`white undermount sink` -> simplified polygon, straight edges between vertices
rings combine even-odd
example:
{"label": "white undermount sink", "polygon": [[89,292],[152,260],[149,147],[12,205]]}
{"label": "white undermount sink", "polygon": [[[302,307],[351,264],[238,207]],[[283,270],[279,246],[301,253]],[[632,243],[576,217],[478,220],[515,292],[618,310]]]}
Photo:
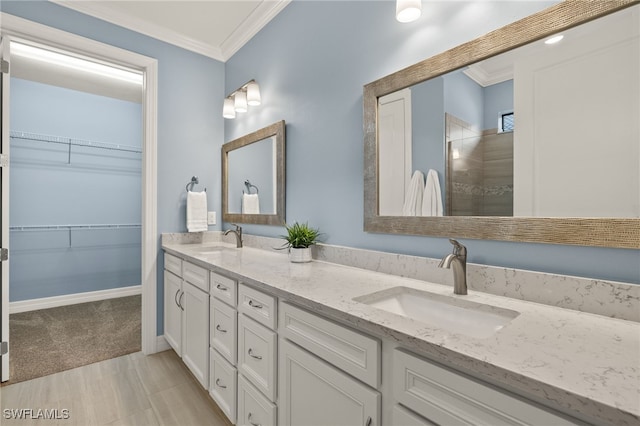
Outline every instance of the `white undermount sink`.
{"label": "white undermount sink", "polygon": [[202,247],[194,250],[194,252],[200,255],[206,255],[217,254],[221,253],[225,251],[234,251],[237,249],[235,248],[223,246],[209,246],[207,247]]}
{"label": "white undermount sink", "polygon": [[428,292],[406,287],[395,287],[390,289],[354,298],[353,300],[395,314],[409,318],[452,332],[478,338],[485,338],[489,337],[509,323],[513,319],[520,314],[511,310],[465,300],[461,297],[451,297]]}

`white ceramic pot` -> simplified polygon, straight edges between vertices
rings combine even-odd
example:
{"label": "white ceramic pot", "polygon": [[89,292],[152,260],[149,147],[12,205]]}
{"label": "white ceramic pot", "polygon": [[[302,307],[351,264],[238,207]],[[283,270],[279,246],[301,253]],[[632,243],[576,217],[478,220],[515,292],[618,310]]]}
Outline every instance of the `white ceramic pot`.
{"label": "white ceramic pot", "polygon": [[294,263],[304,263],[312,261],[311,247],[306,248],[290,248],[289,253],[290,261]]}

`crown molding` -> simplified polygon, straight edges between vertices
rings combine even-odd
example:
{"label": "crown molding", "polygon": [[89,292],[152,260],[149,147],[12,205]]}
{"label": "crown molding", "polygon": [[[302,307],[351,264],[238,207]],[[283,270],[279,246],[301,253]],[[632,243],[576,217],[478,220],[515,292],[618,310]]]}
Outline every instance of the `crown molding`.
{"label": "crown molding", "polygon": [[219,61],[225,62],[241,48],[282,10],[289,4],[292,0],[263,0],[242,23],[219,47],[202,42],[161,26],[123,13],[117,12],[91,1],[49,0],[53,3],[131,30]]}
{"label": "crown molding", "polygon": [[279,13],[292,1],[290,0],[263,0],[260,4],[230,36],[221,44],[220,48],[225,61],[229,59]]}
{"label": "crown molding", "polygon": [[49,0],[53,3],[102,20],[145,35],[182,48],[220,61],[225,61],[220,48],[186,36],[174,31],[138,18],[133,17],[124,13],[116,12],[95,2],[87,1]]}
{"label": "crown molding", "polygon": [[509,80],[513,78],[513,66],[507,66],[499,70],[495,70],[491,72],[483,68],[481,63],[476,63],[468,66],[463,72],[465,74],[477,83],[483,87],[489,86]]}

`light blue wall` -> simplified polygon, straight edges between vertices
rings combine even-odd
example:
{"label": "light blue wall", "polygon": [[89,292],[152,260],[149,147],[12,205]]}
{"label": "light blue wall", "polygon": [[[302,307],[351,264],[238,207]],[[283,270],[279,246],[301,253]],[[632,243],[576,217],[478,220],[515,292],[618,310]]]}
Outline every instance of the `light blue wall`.
{"label": "light blue wall", "polygon": [[[141,224],[141,154],[128,152],[73,146],[69,157],[68,146],[15,138],[11,138],[10,226]],[[15,230],[10,233],[10,300],[15,301],[109,289],[140,284],[141,236],[139,227],[126,229],[94,230],[54,231],[48,230]],[[15,131],[125,145],[140,149],[142,141],[142,108],[139,104],[24,80],[11,78],[10,129]]]}
{"label": "light blue wall", "polygon": [[498,83],[484,88],[484,125],[483,129],[492,129],[498,127],[498,118],[500,113],[508,111],[513,111],[514,105],[514,101],[513,80],[509,80],[504,82]]}
{"label": "light blue wall", "polygon": [[444,176],[444,80],[440,77],[415,86],[411,88],[412,120],[412,152],[413,170],[419,170],[426,174],[430,168],[438,171],[440,176]]}
{"label": "light blue wall", "polygon": [[[224,137],[224,128],[221,110],[224,97],[224,64],[220,62],[51,3],[38,1],[4,1],[0,2],[0,10],[24,18],[151,57],[158,60],[158,218],[158,242],[162,232],[186,232],[185,186],[193,175],[199,176],[202,188],[207,187],[209,209],[220,212],[221,200],[220,148]],[[163,309],[162,278],[163,258],[158,250],[158,335],[163,334]],[[219,225],[209,229],[220,229]]]}
{"label": "light blue wall", "polygon": [[444,86],[445,112],[465,121],[470,124],[481,130],[483,122],[484,92],[482,87],[460,71],[455,71],[444,76]]}
{"label": "light blue wall", "polygon": [[[226,63],[226,88],[228,93],[254,77],[259,82],[263,96],[263,104],[236,119],[225,121],[225,140],[231,140],[281,119],[287,121],[287,221],[306,221],[322,230],[326,243],[439,258],[452,250],[449,242],[443,238],[363,233],[363,173],[362,88],[365,84],[551,5],[540,1],[499,2],[425,2],[424,16],[412,24],[399,24],[394,17],[394,1],[358,1],[346,2],[294,1]],[[530,244],[477,240],[463,240],[469,249],[469,262],[640,283],[639,251],[542,244]],[[245,225],[246,232],[276,237],[284,231],[279,227]]]}

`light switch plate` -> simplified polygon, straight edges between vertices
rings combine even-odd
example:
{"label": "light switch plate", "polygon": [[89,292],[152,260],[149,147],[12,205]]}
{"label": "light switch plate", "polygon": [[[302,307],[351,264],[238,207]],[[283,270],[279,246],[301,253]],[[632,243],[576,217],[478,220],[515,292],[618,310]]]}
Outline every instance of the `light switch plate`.
{"label": "light switch plate", "polygon": [[216,216],[216,212],[214,211],[209,211],[208,214],[207,219],[208,225],[215,225],[217,217]]}

